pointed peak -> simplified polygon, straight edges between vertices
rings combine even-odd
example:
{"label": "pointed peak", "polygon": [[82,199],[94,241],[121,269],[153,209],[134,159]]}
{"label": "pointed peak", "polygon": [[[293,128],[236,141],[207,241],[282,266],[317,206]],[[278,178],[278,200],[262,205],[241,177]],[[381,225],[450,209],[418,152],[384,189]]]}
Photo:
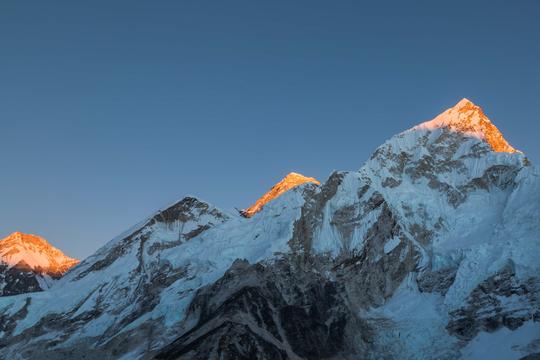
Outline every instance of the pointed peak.
{"label": "pointed peak", "polygon": [[272,187],[271,191],[275,189],[279,189],[286,188],[283,192],[287,191],[292,188],[305,183],[314,183],[318,185],[321,183],[318,180],[312,177],[308,177],[296,172],[290,172],[279,182]]}
{"label": "pointed peak", "polygon": [[60,250],[51,245],[47,240],[39,236],[17,231],[0,240],[0,262],[8,264],[11,268],[22,262],[26,264],[33,269],[52,274],[57,274],[65,272],[71,267],[77,264],[80,261],[67,256]]}
{"label": "pointed peak", "polygon": [[45,239],[39,236],[31,234],[24,233],[19,231],[15,231],[9,235],[5,238],[0,240],[1,241],[3,241],[8,242],[8,241],[20,243],[25,244],[34,244],[47,246],[51,246]]}
{"label": "pointed peak", "polygon": [[25,236],[31,236],[31,234],[26,234],[22,232],[18,231],[15,231],[8,235],[6,238],[21,238]]}
{"label": "pointed peak", "polygon": [[311,182],[319,184],[321,183],[313,177],[307,177],[299,173],[294,172],[290,172],[279,182],[290,181],[294,181],[302,183],[307,182]]}
{"label": "pointed peak", "polygon": [[476,106],[473,102],[466,98],[462,98],[453,108],[455,109],[459,109],[471,107],[475,107]]}
{"label": "pointed peak", "polygon": [[193,196],[189,195],[169,206],[157,212],[151,219],[158,222],[172,223],[180,219],[193,219],[197,218],[203,214],[209,214],[219,219],[224,219],[228,217],[216,208],[208,203]]}
{"label": "pointed peak", "polygon": [[481,107],[475,104],[467,98],[463,98],[453,107],[447,110],[447,112],[457,115],[452,118],[453,122],[458,123],[465,123],[471,125],[481,122],[487,123],[491,123],[490,119],[485,115]]}
{"label": "pointed peak", "polygon": [[502,134],[499,130],[484,113],[482,109],[466,98],[462,98],[454,107],[448,109],[430,121],[428,121],[414,127],[412,130],[419,129],[434,130],[444,128],[454,132],[458,132],[470,137],[474,137],[489,144],[494,152],[503,152],[514,153],[518,151],[509,144],[504,138]]}
{"label": "pointed peak", "polygon": [[307,183],[312,183],[320,185],[320,182],[316,179],[312,177],[307,177],[301,174],[294,172],[289,172],[282,180],[277,183],[266,193],[261,197],[250,207],[244,210],[240,211],[242,215],[249,218],[256,214],[257,212],[261,211],[265,204],[271,201],[280,196],[286,192],[300,185]]}

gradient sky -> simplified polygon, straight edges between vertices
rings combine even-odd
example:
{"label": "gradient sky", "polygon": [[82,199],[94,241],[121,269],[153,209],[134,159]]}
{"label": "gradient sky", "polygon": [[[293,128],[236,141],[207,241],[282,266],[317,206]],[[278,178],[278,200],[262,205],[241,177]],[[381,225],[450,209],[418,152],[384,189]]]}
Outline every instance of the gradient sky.
{"label": "gradient sky", "polygon": [[480,105],[512,144],[526,153],[534,164],[540,162],[540,1],[266,1],[1,1],[0,11],[0,238],[16,230],[42,235],[66,253],[83,259],[103,244],[159,208],[189,193],[225,209],[248,206],[286,173],[295,171],[324,180],[332,170],[358,170],[374,149],[392,135],[431,118],[465,97]]}

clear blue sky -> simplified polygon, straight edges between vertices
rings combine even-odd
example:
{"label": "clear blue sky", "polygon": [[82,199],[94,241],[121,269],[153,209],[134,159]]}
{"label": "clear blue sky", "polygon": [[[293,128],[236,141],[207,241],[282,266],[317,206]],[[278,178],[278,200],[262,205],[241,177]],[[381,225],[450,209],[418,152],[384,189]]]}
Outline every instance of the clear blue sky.
{"label": "clear blue sky", "polygon": [[332,170],[357,170],[376,147],[392,135],[434,116],[465,96],[480,105],[513,145],[526,152],[534,164],[540,161],[539,123],[540,87],[540,1],[250,1],[2,1],[0,9],[0,238],[15,230],[40,234],[70,255],[84,258],[110,239],[157,209],[189,193],[225,209],[247,206],[288,172],[295,171],[324,180]]}

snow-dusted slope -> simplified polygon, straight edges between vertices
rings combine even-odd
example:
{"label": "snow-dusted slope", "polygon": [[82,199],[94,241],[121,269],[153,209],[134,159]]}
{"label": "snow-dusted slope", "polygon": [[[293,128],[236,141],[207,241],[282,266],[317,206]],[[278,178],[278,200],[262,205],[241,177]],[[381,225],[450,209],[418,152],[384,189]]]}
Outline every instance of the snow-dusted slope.
{"label": "snow-dusted slope", "polygon": [[72,267],[76,265],[79,261],[69,257],[64,254],[58,249],[52,246],[44,239],[35,235],[26,234],[19,232],[15,232],[5,238],[0,240],[0,296],[11,295],[42,290],[46,289],[52,284],[53,280],[60,277]]}
{"label": "snow-dusted slope", "polygon": [[540,311],[540,261],[540,169],[533,167],[521,152],[515,150],[477,106],[465,99],[433,120],[396,135],[379,147],[359,171],[334,173],[321,186],[311,183],[297,186],[268,202],[251,218],[228,214],[194,198],[185,199],[156,214],[108,244],[80,264],[46,292],[0,299],[0,345],[4,358],[35,358],[37,352],[51,358],[145,358],[180,359],[257,358],[261,359],[380,358],[438,359],[475,358],[480,346],[490,346],[505,333],[508,341],[498,343],[499,353],[518,357],[540,352],[537,330]]}
{"label": "snow-dusted slope", "polygon": [[351,291],[360,293],[355,300],[377,306],[375,310],[361,310],[377,332],[374,342],[377,349],[401,358],[457,358],[463,341],[468,341],[485,331],[492,332],[503,326],[514,330],[527,321],[537,320],[540,309],[539,288],[540,262],[534,259],[540,254],[540,169],[530,166],[523,154],[513,149],[477,106],[465,99],[434,119],[395,136],[377,149],[371,158],[357,173],[337,173],[320,190],[332,189],[333,197],[323,196],[306,211],[311,222],[308,229],[300,228],[298,240],[302,247],[334,257],[359,259],[355,266],[361,274],[349,280],[365,282],[360,286],[350,285]]}
{"label": "snow-dusted slope", "polygon": [[[292,232],[292,220],[299,216],[305,188],[300,186],[267,205],[263,213],[248,219],[235,215],[224,213],[210,205],[191,197],[186,198],[159,212],[103,247],[64,277],[48,291],[28,298],[23,296],[1,300],[0,308],[5,320],[0,322],[0,330],[4,340],[16,342],[5,350],[13,357],[31,358],[36,349],[48,345],[47,339],[63,339],[56,348],[55,354],[67,354],[77,349],[77,354],[87,354],[92,349],[97,359],[113,352],[133,352],[133,357],[158,349],[176,336],[186,325],[181,323],[184,311],[197,289],[218,279],[238,257],[254,262],[272,257],[276,253],[287,251],[287,244]],[[16,344],[23,339],[30,342],[21,348]]]}

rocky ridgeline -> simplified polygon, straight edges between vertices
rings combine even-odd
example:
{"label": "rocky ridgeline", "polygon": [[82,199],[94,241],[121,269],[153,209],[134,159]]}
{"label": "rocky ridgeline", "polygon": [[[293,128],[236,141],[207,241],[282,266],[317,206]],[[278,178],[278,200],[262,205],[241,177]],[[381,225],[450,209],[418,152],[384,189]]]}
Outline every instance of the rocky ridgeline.
{"label": "rocky ridgeline", "polygon": [[158,212],[101,248],[44,292],[0,299],[0,358],[36,358],[36,353],[51,359],[83,358],[232,359],[435,359],[478,358],[480,349],[492,349],[515,358],[533,358],[540,353],[540,263],[536,260],[540,250],[540,170],[532,166],[522,153],[514,149],[477,106],[465,99],[433,120],[394,136],[378,148],[359,171],[333,173],[325,182],[303,181],[284,190],[281,185],[248,217],[227,213],[197,199],[188,197]]}

